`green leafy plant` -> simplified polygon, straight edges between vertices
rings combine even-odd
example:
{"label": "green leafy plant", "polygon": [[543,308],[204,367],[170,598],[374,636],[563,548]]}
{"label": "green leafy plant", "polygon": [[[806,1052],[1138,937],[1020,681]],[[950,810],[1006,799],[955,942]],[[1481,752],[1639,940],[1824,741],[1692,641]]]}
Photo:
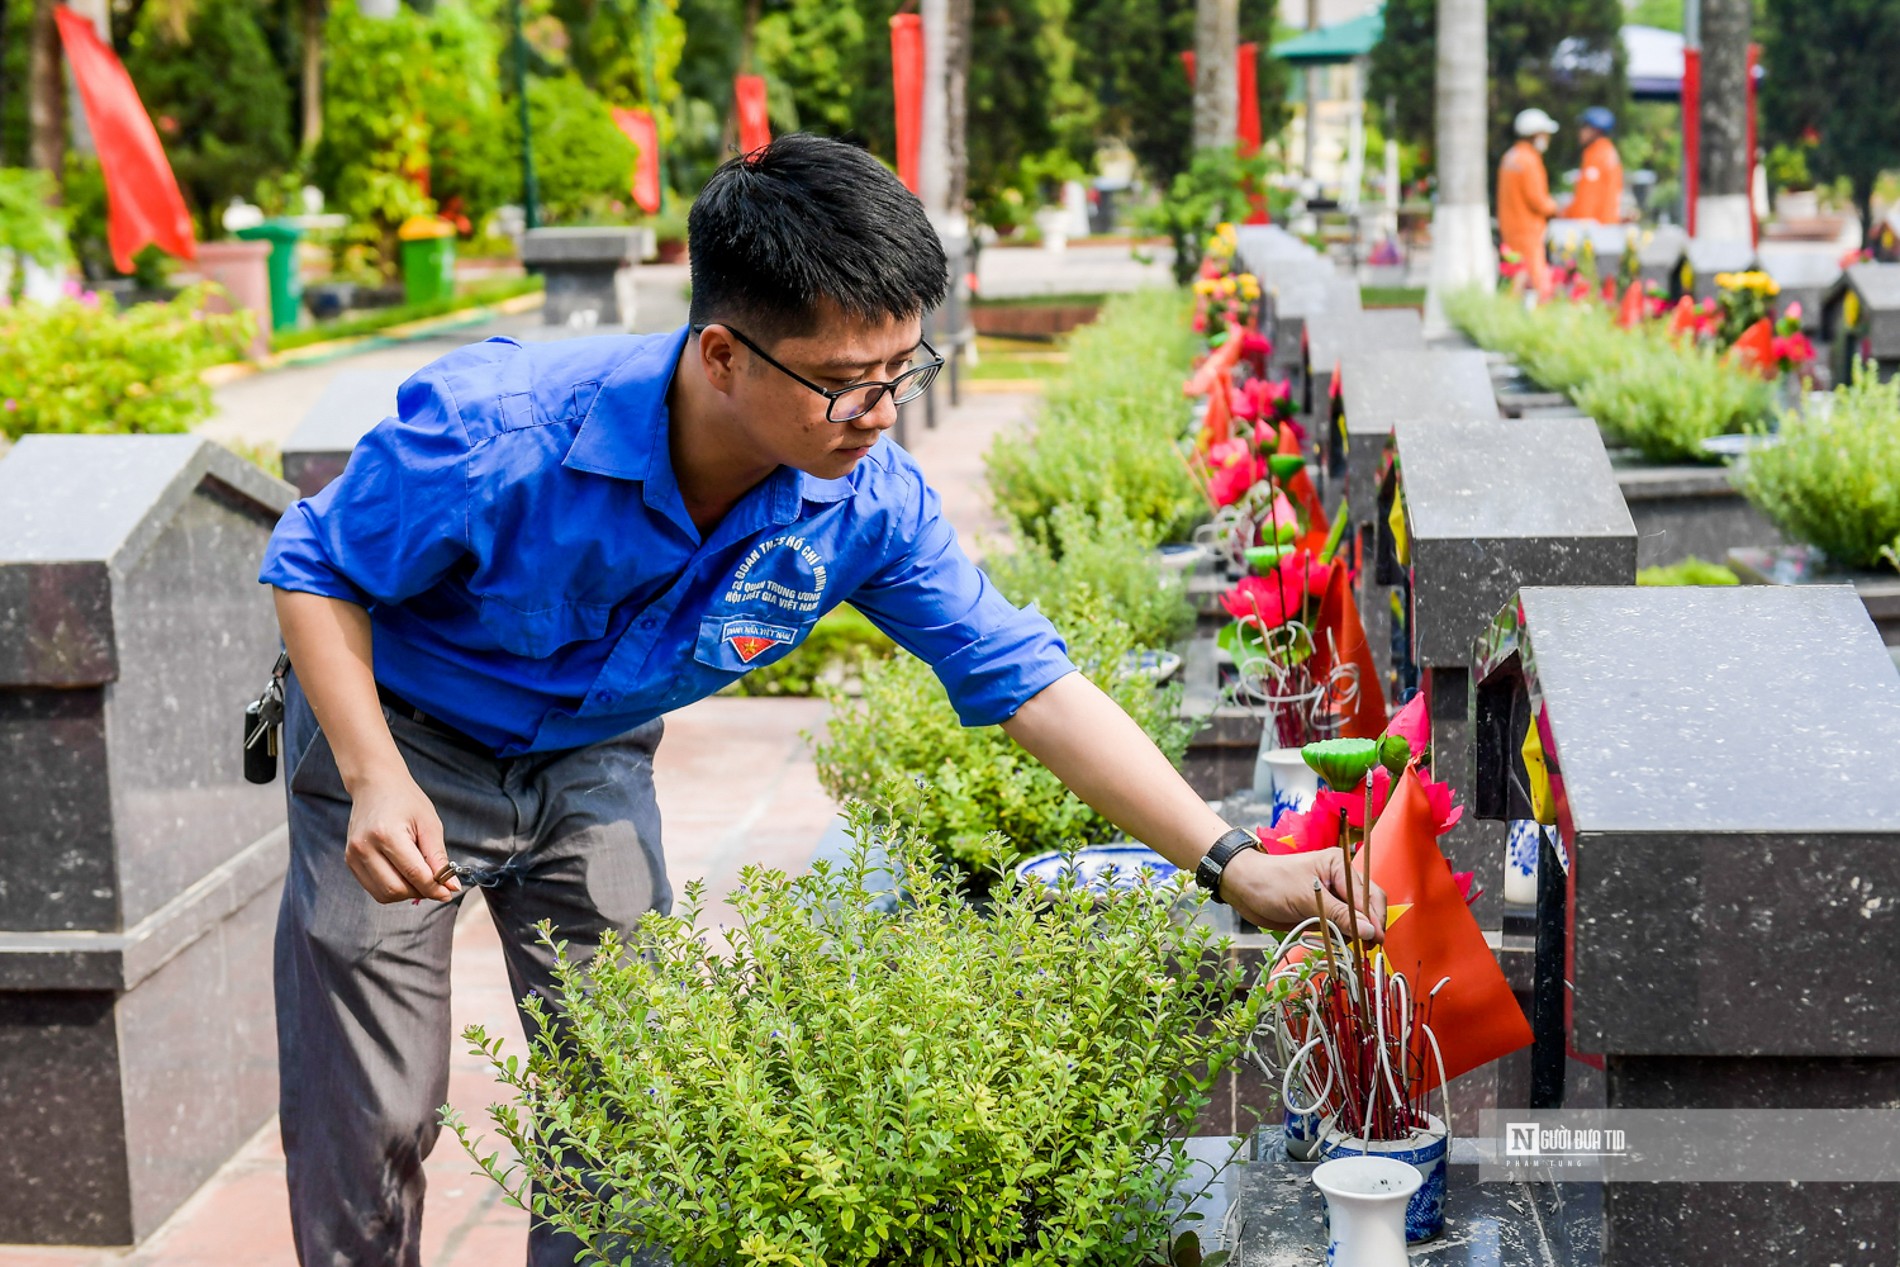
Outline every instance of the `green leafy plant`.
{"label": "green leafy plant", "polygon": [[1740,583],[1738,575],[1727,567],[1694,556],[1674,564],[1640,569],[1637,575],[1637,584],[1642,586],[1663,587],[1704,586],[1735,586]]}
{"label": "green leafy plant", "polygon": [[[533,1037],[523,1059],[477,1025],[464,1035],[510,1093],[489,1115],[514,1157],[484,1144],[450,1108],[444,1119],[508,1198],[582,1240],[588,1261],[623,1263],[639,1243],[663,1247],[680,1267],[782,1264],[810,1267],[1045,1265],[1116,1267],[1199,1261],[1198,1244],[1171,1256],[1171,1225],[1181,1213],[1194,1166],[1182,1143],[1214,1077],[1234,1060],[1257,1019],[1259,1000],[1206,928],[1177,918],[1172,906],[1184,887],[1098,895],[1001,883],[987,916],[962,903],[916,824],[856,804],[847,813],[854,844],[845,865],[819,864],[800,877],[748,866],[731,898],[740,922],[720,935],[700,927],[705,885],[691,882],[681,914],[650,914],[624,939],[610,932],[587,964],[542,929],[557,955],[555,997],[527,999]],[[906,899],[894,909],[878,899],[893,878]],[[889,854],[888,869],[869,860],[874,841]]]}
{"label": "green leafy plant", "polygon": [[1884,548],[1900,541],[1900,381],[1882,382],[1873,365],[1857,360],[1851,381],[1831,394],[1825,407],[1806,414],[1790,412],[1781,415],[1779,443],[1751,452],[1742,474],[1747,496],[1788,535],[1816,546],[1837,564],[1852,568],[1877,566]]}
{"label": "green leafy plant", "polygon": [[[607,103],[573,75],[531,79],[528,94],[541,202],[545,222],[569,224],[588,222],[628,223],[632,220],[630,184],[638,150],[613,122]],[[509,146],[519,146],[518,116],[509,117]]]}
{"label": "green leafy plant", "polygon": [[1181,574],[1158,568],[1149,528],[1132,521],[1112,495],[1099,503],[1096,515],[1077,505],[1058,506],[1051,512],[1049,542],[1030,537],[1013,553],[994,556],[985,561],[985,570],[1011,600],[1035,603],[1059,627],[1069,627],[1100,599],[1106,599],[1127,626],[1136,645],[1147,648],[1167,648],[1190,631],[1195,620]]}
{"label": "green leafy plant", "polygon": [[1714,461],[1700,446],[1706,438],[1745,431],[1768,414],[1773,398],[1772,386],[1706,345],[1679,345],[1654,325],[1627,331],[1619,328],[1608,308],[1589,302],[1551,302],[1529,310],[1519,299],[1474,289],[1447,297],[1446,312],[1479,345],[1509,353],[1526,373],[1546,388],[1569,393],[1579,408],[1592,416],[1610,438],[1657,462]]}
{"label": "green leafy plant", "polygon": [[1060,553],[1052,516],[1055,508],[1070,503],[1099,519],[1104,500],[1117,500],[1128,519],[1155,540],[1180,540],[1205,513],[1205,503],[1175,445],[1190,418],[1181,390],[1198,341],[1189,324],[1190,298],[1182,291],[1150,290],[1114,297],[1097,320],[1070,336],[1068,374],[1048,389],[1034,432],[1001,435],[985,457],[996,506],[1023,540],[1036,539]]}
{"label": "green leafy plant", "polygon": [[895,644],[855,608],[846,603],[823,615],[800,647],[778,661],[747,673],[728,690],[740,696],[811,696],[827,685],[848,691],[852,679],[859,677],[872,662],[887,659],[897,652]]}
{"label": "green leafy plant", "polygon": [[1162,200],[1136,213],[1136,224],[1142,232],[1167,236],[1174,249],[1172,268],[1177,284],[1185,286],[1194,278],[1206,250],[1207,241],[1221,223],[1243,221],[1250,209],[1250,198],[1256,190],[1264,194],[1272,165],[1266,158],[1244,158],[1232,147],[1197,151],[1188,170],[1175,177]]}
{"label": "green leafy plant", "polygon": [[[28,169],[0,168],[0,256],[18,255],[48,267],[56,265],[66,256],[66,241],[60,212],[53,205],[54,184],[47,173]],[[0,294],[0,302],[10,297]]]}
{"label": "green leafy plant", "polygon": [[[936,793],[916,810],[916,824],[954,864],[984,883],[992,872],[1030,854],[1113,839],[1116,829],[997,727],[964,728],[930,668],[915,657],[904,655],[869,665],[862,677],[862,693],[852,699],[834,688],[825,693],[835,709],[815,752],[819,781],[838,800],[873,798],[897,775],[931,785]],[[1170,759],[1179,762],[1194,727],[1179,717],[1179,687],[1160,688],[1125,662],[1140,645],[1109,596],[1075,588],[1064,601],[1062,630],[1074,662],[1140,725]]]}
{"label": "green leafy plant", "polygon": [[209,287],[187,289],[170,303],[139,304],[120,313],[110,297],[87,295],[50,304],[23,304],[0,308],[0,346],[8,351],[0,360],[0,430],[13,437],[32,432],[76,433],[181,432],[210,415],[212,394],[199,375],[206,366],[242,356],[256,331],[251,313],[211,315],[203,311]]}

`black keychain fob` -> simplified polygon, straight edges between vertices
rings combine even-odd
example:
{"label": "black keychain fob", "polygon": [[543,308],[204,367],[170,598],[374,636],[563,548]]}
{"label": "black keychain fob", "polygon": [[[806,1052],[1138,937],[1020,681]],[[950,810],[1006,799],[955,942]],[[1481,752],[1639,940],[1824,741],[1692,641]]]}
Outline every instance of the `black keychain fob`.
{"label": "black keychain fob", "polygon": [[284,716],[284,679],[289,667],[288,653],[280,653],[269,682],[259,697],[247,704],[244,715],[243,746],[244,778],[253,784],[270,784],[276,777],[281,724]]}

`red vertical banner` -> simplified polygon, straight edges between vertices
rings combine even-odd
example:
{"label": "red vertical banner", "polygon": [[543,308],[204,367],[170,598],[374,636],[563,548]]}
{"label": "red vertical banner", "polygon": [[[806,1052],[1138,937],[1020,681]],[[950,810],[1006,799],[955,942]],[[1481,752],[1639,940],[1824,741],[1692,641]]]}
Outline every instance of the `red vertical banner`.
{"label": "red vertical banner", "polygon": [[612,112],[615,123],[638,150],[630,191],[634,201],[646,214],[657,214],[661,204],[660,156],[656,122],[650,111],[638,109],[615,108]]}
{"label": "red vertical banner", "polygon": [[1257,44],[1245,41],[1238,46],[1237,61],[1238,104],[1236,141],[1241,155],[1250,157],[1257,153],[1262,143],[1262,131],[1257,80]]}
{"label": "red vertical banner", "polygon": [[1686,228],[1693,238],[1697,225],[1697,203],[1699,195],[1701,135],[1700,123],[1701,61],[1700,48],[1685,48],[1681,97],[1683,137],[1683,168]]}
{"label": "red vertical banner", "polygon": [[1751,42],[1747,47],[1745,66],[1745,111],[1746,183],[1750,207],[1751,244],[1759,246],[1759,220],[1754,197],[1758,139],[1758,79],[1761,49],[1759,44]]}
{"label": "red vertical banner", "polygon": [[915,195],[920,189],[921,130],[923,111],[925,53],[921,15],[901,12],[890,19],[897,147],[897,168],[901,181]]}
{"label": "red vertical banner", "polygon": [[769,144],[772,139],[768,115],[766,81],[761,75],[742,75],[735,76],[734,85],[738,124],[739,146],[742,154],[748,154]]}
{"label": "red vertical banner", "polygon": [[181,259],[192,260],[196,253],[195,233],[184,200],[155,128],[128,73],[110,48],[102,43],[90,21],[59,4],[53,14],[96,146],[106,189],[108,206],[108,244],[116,267],[123,273],[133,272],[133,255],[151,243]]}

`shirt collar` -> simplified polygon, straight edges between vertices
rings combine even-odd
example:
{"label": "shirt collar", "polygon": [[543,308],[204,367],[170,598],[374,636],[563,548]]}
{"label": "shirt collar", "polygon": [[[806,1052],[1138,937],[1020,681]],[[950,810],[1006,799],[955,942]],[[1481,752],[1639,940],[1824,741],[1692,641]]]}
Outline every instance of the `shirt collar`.
{"label": "shirt collar", "polygon": [[684,325],[670,335],[641,338],[633,349],[604,376],[601,386],[562,463],[571,468],[622,479],[647,480],[657,465],[668,466],[667,456],[660,447],[666,434],[667,397],[690,329]]}

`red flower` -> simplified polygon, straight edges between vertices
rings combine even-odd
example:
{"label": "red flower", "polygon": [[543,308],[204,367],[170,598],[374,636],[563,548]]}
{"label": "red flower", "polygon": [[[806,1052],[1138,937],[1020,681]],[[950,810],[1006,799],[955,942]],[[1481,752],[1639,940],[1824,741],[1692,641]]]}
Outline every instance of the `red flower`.
{"label": "red flower", "polygon": [[1272,346],[1271,340],[1257,332],[1249,330],[1243,335],[1242,356],[1265,358],[1271,354]]}
{"label": "red flower", "polygon": [[1224,466],[1216,472],[1209,484],[1209,493],[1218,507],[1230,506],[1241,500],[1254,485],[1267,477],[1267,466],[1263,459],[1247,457]]}
{"label": "red flower", "polygon": [[1220,598],[1223,606],[1233,618],[1274,628],[1301,614],[1307,598],[1321,594],[1330,580],[1335,564],[1317,564],[1306,551],[1298,551],[1281,560],[1270,576],[1246,576]]}

